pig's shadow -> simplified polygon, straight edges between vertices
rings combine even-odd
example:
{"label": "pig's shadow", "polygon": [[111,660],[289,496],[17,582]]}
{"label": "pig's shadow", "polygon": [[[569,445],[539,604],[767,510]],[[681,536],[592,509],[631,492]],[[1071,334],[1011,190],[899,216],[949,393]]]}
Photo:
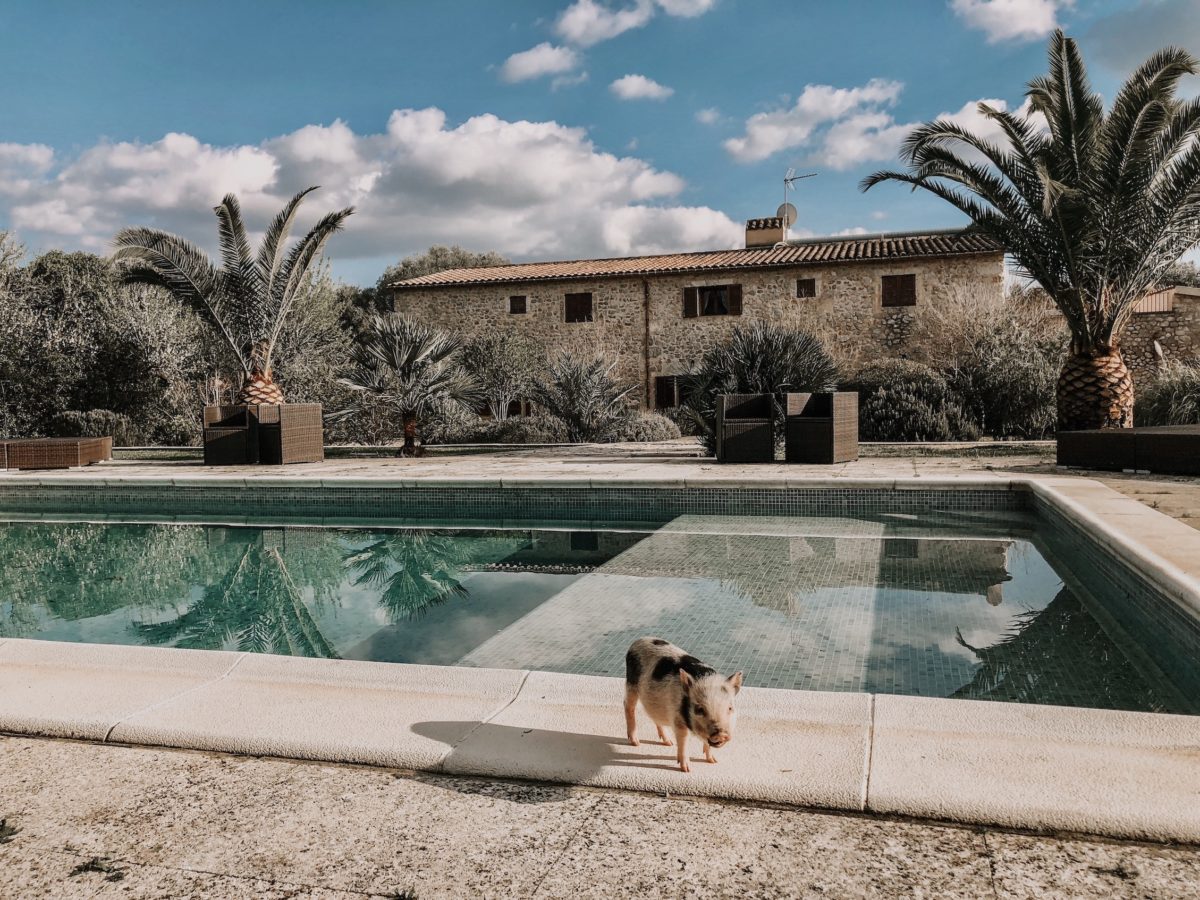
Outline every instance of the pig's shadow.
{"label": "pig's shadow", "polygon": [[[529,768],[538,770],[532,777],[546,777],[550,780],[560,780],[567,777],[572,781],[588,778],[610,765],[678,772],[674,746],[667,747],[656,739],[643,739],[639,747],[630,746],[624,737],[608,736],[466,721],[428,721],[412,724],[413,733],[444,743],[451,748],[450,758],[470,738],[472,755],[490,750],[498,756],[539,760]],[[704,757],[689,753],[693,762]],[[698,746],[690,741],[692,751]]]}

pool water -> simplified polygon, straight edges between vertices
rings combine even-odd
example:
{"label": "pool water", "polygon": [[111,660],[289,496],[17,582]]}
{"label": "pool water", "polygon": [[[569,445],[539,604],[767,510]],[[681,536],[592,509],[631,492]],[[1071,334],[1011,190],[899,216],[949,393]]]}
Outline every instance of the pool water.
{"label": "pool water", "polygon": [[681,516],[657,527],[595,526],[585,531],[552,528],[343,528],[47,522],[0,522],[0,636],[244,651],[305,656],[623,675],[623,653],[634,637],[662,635],[725,672],[742,669],[749,685],[794,689],[859,691],[1197,714],[1198,662],[1148,623],[1130,628],[1122,595],[1089,587],[1030,513],[998,512],[971,516],[866,515],[854,517]]}

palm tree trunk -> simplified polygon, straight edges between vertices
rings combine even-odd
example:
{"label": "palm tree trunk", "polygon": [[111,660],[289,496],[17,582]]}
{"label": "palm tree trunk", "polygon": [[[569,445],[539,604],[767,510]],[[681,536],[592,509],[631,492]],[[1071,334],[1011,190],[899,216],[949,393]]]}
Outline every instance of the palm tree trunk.
{"label": "palm tree trunk", "polygon": [[237,404],[261,404],[280,405],[284,403],[284,396],[280,388],[273,380],[270,370],[255,369],[245,375],[243,384],[236,398]]}
{"label": "palm tree trunk", "polygon": [[417,420],[415,415],[409,414],[404,414],[403,419],[403,427],[404,439],[401,456],[413,456],[417,455],[417,450],[415,442],[417,429]]}
{"label": "palm tree trunk", "polygon": [[1133,421],[1133,405],[1134,399],[1132,379],[1119,348],[1109,347],[1073,352],[1068,357],[1060,374],[1057,387],[1058,431],[1132,427]]}

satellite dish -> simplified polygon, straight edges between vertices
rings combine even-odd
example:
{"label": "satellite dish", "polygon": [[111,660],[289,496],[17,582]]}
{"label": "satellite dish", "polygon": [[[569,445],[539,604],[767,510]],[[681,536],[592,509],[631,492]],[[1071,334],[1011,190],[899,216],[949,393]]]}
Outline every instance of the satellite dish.
{"label": "satellite dish", "polygon": [[796,207],[788,201],[779,206],[776,212],[776,216],[783,219],[786,227],[790,227],[796,222],[798,213]]}

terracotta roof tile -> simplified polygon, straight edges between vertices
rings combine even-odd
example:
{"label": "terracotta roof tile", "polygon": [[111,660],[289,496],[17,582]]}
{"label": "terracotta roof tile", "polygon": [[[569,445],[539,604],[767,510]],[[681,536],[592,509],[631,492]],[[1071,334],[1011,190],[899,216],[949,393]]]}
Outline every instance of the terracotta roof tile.
{"label": "terracotta roof tile", "polygon": [[985,235],[966,231],[954,231],[879,234],[789,241],[785,246],[634,257],[580,260],[452,269],[392,283],[392,288],[405,289],[429,287],[516,283],[608,277],[666,274],[851,261],[883,261],[925,257],[940,257],[998,253],[1001,247]]}

